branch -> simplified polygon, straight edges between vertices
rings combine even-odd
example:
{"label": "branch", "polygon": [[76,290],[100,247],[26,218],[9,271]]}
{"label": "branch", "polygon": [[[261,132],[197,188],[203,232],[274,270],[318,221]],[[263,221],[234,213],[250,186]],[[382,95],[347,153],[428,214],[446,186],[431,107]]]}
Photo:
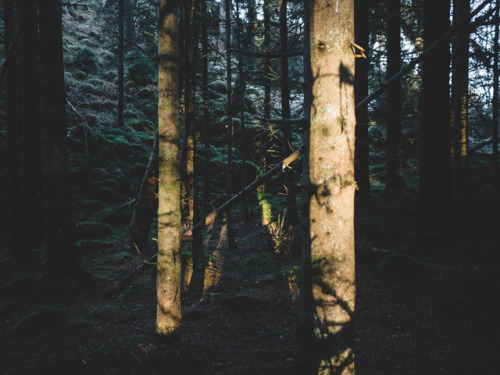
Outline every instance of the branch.
{"label": "branch", "polygon": [[485,0],[482,4],[477,7],[473,12],[453,26],[439,39],[421,53],[420,56],[411,61],[409,64],[384,83],[381,87],[361,101],[354,107],[357,110],[365,106],[381,94],[400,77],[411,70],[431,52],[443,43],[468,22],[472,18],[484,8],[487,4],[491,3],[491,0]]}
{"label": "branch", "polygon": [[[489,139],[489,140],[484,141],[478,144],[469,150],[469,153],[473,153],[486,146],[494,143],[493,139]],[[496,140],[498,141],[496,142],[500,144],[500,140]]]}
{"label": "branch", "polygon": [[[182,236],[182,240],[187,240],[192,236],[193,232],[213,223],[218,216],[234,207],[240,200],[258,187],[266,182],[279,171],[285,169],[299,157],[303,152],[303,148],[300,148],[289,156],[278,163],[274,167],[247,186],[237,194],[223,204],[190,229],[184,232]],[[158,255],[157,253],[146,260],[131,273],[115,284],[115,285],[104,292],[104,296],[111,296],[116,294],[133,281],[146,270],[147,266],[155,262]]]}

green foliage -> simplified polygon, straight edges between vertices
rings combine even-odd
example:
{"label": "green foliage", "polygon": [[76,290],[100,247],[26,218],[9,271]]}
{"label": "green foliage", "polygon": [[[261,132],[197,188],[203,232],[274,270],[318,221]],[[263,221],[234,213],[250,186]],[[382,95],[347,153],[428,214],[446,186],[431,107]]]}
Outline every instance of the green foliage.
{"label": "green foliage", "polygon": [[127,67],[127,78],[132,81],[139,86],[145,86],[148,84],[156,82],[156,65],[152,60],[145,56],[139,51],[135,50],[126,55]]}
{"label": "green foliage", "polygon": [[98,66],[98,60],[96,55],[94,51],[88,47],[84,47],[77,50],[76,53],[74,65],[75,67],[83,72],[88,73],[96,73]]}

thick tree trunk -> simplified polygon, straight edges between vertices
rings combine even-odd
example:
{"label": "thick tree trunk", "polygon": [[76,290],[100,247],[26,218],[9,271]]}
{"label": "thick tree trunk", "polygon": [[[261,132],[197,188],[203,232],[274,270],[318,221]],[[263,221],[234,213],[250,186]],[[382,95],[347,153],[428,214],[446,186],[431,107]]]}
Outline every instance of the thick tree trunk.
{"label": "thick tree trunk", "polygon": [[20,184],[20,167],[21,131],[21,124],[19,120],[20,107],[19,72],[18,64],[19,60],[19,44],[17,33],[16,1],[8,0],[4,0],[3,4],[4,8],[4,41],[5,49],[9,54],[6,59],[4,70],[6,77],[6,111],[7,133],[8,140],[7,148],[9,186],[9,244],[9,251],[11,259],[18,260],[26,259],[26,251],[24,229],[21,207],[22,188]]}
{"label": "thick tree trunk", "polygon": [[[369,8],[366,0],[355,0],[355,33],[356,43],[365,49],[365,53],[368,59],[356,58],[355,93],[356,104],[368,96],[369,41]],[[358,188],[357,196],[363,200],[369,199],[370,195],[369,166],[369,147],[368,126],[369,120],[367,106],[357,109],[356,116],[357,121],[356,128],[355,167],[355,175]]]}
{"label": "thick tree trunk", "polygon": [[71,203],[71,195],[68,162],[68,153],[66,141],[67,127],[65,115],[65,88],[63,58],[61,4],[59,0],[39,0],[40,32],[40,54],[42,78],[43,118],[45,142],[46,199],[47,243],[47,260],[46,267],[47,275],[51,277],[61,277],[74,276],[75,271],[80,271],[74,235],[74,223],[70,209]]}
{"label": "thick tree trunk", "polygon": [[354,56],[349,45],[354,39],[354,0],[327,1],[314,0],[306,3],[310,13],[310,59],[312,78],[312,100],[310,114],[309,167],[309,189],[312,195],[308,202],[310,247],[305,249],[305,260],[310,256],[310,262],[304,270],[304,277],[311,278],[303,284],[308,288],[301,290],[303,316],[307,319],[301,322],[302,334],[307,347],[305,359],[308,373],[329,374],[354,374],[354,328],[353,324],[355,297],[354,218],[354,194],[356,185],[354,175],[355,108],[354,97]]}
{"label": "thick tree trunk", "polygon": [[[458,31],[454,40],[453,47],[453,106],[452,110],[453,128],[453,207],[458,214],[464,207],[467,189],[468,149],[467,123],[468,121],[468,80],[469,58],[469,28],[465,26]],[[467,17],[470,11],[470,0],[455,0],[453,18],[455,23]]]}
{"label": "thick tree trunk", "polygon": [[[404,183],[402,175],[402,147],[401,140],[402,134],[401,111],[401,78],[399,78],[387,89],[387,105],[388,109],[386,159],[386,191],[396,191],[403,187]],[[397,74],[401,68],[401,34],[400,30],[401,16],[401,9],[400,0],[387,0],[387,9],[388,13],[387,24],[387,77],[390,78]]]}
{"label": "thick tree trunk", "polygon": [[177,22],[179,1],[165,0],[159,0],[159,70],[158,74],[159,142],[159,159],[158,230],[157,295],[157,308],[156,331],[159,343],[171,345],[179,344],[181,332],[181,241],[180,181],[179,170],[179,115],[178,70],[179,65],[178,42],[178,26]]}
{"label": "thick tree trunk", "polygon": [[[435,49],[424,57],[423,64],[423,106],[421,135],[420,177],[418,195],[418,206],[419,216],[422,221],[428,221],[443,222],[448,218],[451,210],[451,167],[450,136],[450,105],[449,88],[450,54],[447,43],[439,49]],[[424,0],[424,44],[426,48],[442,37],[449,29],[450,4],[449,0],[445,0],[438,2],[431,0]]]}

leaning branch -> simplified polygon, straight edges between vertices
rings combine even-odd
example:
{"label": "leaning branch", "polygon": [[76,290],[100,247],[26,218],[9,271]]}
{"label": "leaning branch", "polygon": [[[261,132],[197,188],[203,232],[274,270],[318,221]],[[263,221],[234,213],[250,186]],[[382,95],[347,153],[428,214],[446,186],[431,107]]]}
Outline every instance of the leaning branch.
{"label": "leaning branch", "polygon": [[439,39],[421,53],[420,56],[411,61],[409,64],[384,83],[381,87],[361,101],[354,107],[357,110],[365,106],[381,94],[398,79],[412,69],[430,53],[442,44],[462,27],[471,19],[481,11],[487,4],[491,3],[491,0],[486,0],[466,17],[454,25]]}
{"label": "leaning branch", "polygon": [[[286,168],[302,155],[303,151],[302,147],[277,164],[267,172],[248,185],[242,190],[215,210],[204,219],[188,230],[183,233],[182,240],[187,240],[192,236],[193,232],[202,228],[214,222],[218,216],[234,207],[238,203],[247,195],[258,187],[266,182],[279,171]],[[105,291],[104,296],[110,296],[115,295],[132,282],[146,270],[148,266],[155,262],[158,255],[157,253],[146,260],[131,273],[118,282],[112,287]]]}

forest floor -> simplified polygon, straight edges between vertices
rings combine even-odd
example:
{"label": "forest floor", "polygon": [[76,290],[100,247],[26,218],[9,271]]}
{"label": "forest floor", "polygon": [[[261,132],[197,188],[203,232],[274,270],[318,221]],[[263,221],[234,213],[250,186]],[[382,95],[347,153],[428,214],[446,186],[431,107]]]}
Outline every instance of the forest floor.
{"label": "forest floor", "polygon": [[[219,250],[211,256],[213,266],[207,273],[207,283],[213,284],[202,296],[200,275],[195,275],[188,291],[183,294],[183,316],[182,345],[176,350],[166,352],[155,345],[155,284],[153,267],[117,296],[108,298],[102,293],[141,262],[137,256],[131,255],[119,244],[88,254],[82,260],[85,268],[99,280],[88,284],[48,281],[40,277],[40,256],[19,264],[9,263],[3,248],[0,262],[0,374],[299,374],[296,328],[298,260],[288,255],[275,253],[271,248],[267,233],[256,221],[246,224],[236,221],[235,236],[238,248],[230,252],[223,229],[219,224],[205,234],[206,250]],[[500,374],[498,357],[500,326],[499,322],[500,268],[499,183],[486,180],[474,189],[471,209],[464,220],[450,224],[447,228],[420,227],[415,224],[415,196],[409,191],[392,198],[374,191],[372,202],[358,205],[356,217],[357,258],[356,349],[356,374]],[[386,253],[406,255],[390,257]]]}

